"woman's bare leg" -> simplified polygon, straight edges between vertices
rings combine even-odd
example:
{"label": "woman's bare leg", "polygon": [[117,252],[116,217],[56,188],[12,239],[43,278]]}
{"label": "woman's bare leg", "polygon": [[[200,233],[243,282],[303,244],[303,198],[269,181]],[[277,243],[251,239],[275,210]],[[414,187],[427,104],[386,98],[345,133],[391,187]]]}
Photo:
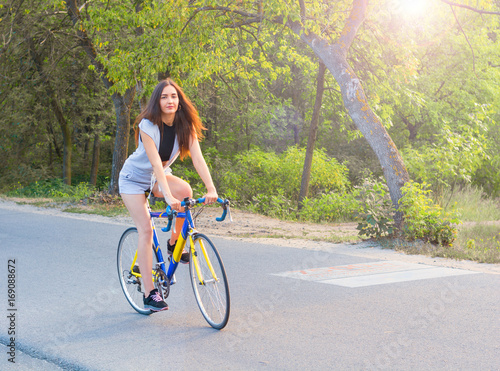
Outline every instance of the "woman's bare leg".
{"label": "woman's bare leg", "polygon": [[142,279],[144,287],[145,296],[147,297],[154,288],[153,282],[151,273],[150,275],[145,272],[152,272],[152,252],[153,232],[149,213],[147,207],[146,198],[144,194],[135,195],[129,194],[120,194],[129,212],[138,231],[139,241],[138,245],[137,258],[139,267],[142,274]]}

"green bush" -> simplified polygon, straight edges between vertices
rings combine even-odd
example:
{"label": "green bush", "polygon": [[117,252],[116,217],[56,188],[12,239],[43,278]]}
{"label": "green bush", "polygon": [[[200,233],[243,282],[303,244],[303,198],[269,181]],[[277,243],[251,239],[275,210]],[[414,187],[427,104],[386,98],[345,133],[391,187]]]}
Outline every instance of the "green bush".
{"label": "green bush", "polygon": [[70,186],[64,183],[62,179],[58,178],[53,179],[49,179],[32,183],[27,186],[21,186],[7,193],[8,196],[17,197],[39,197],[80,199],[90,196],[94,191],[94,187],[84,182],[80,183],[75,186]]}
{"label": "green bush", "polygon": [[353,220],[353,216],[359,205],[353,193],[339,193],[331,192],[315,198],[307,198],[303,200],[303,204],[299,214],[300,219],[315,222],[330,222],[349,221]]}
{"label": "green bush", "polygon": [[252,202],[247,206],[250,211],[285,220],[296,220],[296,211],[294,205],[290,200],[286,198],[280,190],[278,190],[277,193],[271,194],[259,194],[254,196]]}
{"label": "green bush", "polygon": [[[283,205],[283,202],[276,202],[276,198],[288,200],[293,203],[292,208],[296,208],[300,190],[301,179],[306,150],[291,146],[287,151],[280,155],[259,150],[251,150],[237,156],[232,168],[223,176],[222,182],[225,195],[244,204],[260,205],[259,210],[268,215],[273,212],[267,209]],[[338,163],[336,159],[329,158],[323,150],[316,150],[314,154],[311,175],[309,192],[310,198],[334,191],[342,193],[349,187],[346,167]],[[288,205],[288,201],[284,203]]]}
{"label": "green bush", "polygon": [[377,238],[385,236],[392,235],[394,231],[394,223],[393,216],[394,210],[387,185],[384,182],[366,178],[361,186],[356,187],[356,198],[358,202],[358,209],[355,215],[359,221],[357,228],[360,236],[373,237]]}
{"label": "green bush", "polygon": [[431,191],[426,189],[427,185],[409,181],[403,186],[402,191],[403,195],[399,202],[399,210],[404,214],[404,223],[402,231],[403,236],[409,240],[422,239],[429,242],[447,246],[451,245],[456,238],[457,230],[453,225],[459,223],[458,216],[447,213],[438,205],[433,202],[429,195]]}
{"label": "green bush", "polygon": [[[221,155],[218,150],[213,147],[203,148],[203,154],[212,178],[220,197],[224,198],[227,197],[226,192],[226,188],[222,179],[229,169],[229,160]],[[183,160],[178,159],[172,167],[173,174],[188,182],[192,188],[194,197],[196,198],[201,197],[207,192],[204,184],[194,166],[190,157],[188,157]]]}
{"label": "green bush", "polygon": [[0,190],[7,192],[11,190],[14,190],[25,186],[29,186],[29,182],[35,179],[46,179],[50,177],[50,170],[48,167],[40,166],[39,168],[35,168],[27,164],[19,163],[14,166],[7,166],[2,169],[0,167]]}

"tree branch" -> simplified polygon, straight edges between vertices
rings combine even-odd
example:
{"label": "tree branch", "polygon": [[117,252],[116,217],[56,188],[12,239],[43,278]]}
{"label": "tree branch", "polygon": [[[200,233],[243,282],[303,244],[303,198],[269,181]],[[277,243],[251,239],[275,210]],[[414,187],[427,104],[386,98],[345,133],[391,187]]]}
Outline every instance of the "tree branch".
{"label": "tree branch", "polygon": [[364,20],[368,3],[368,0],[354,0],[350,15],[347,19],[343,30],[340,36],[338,43],[341,52],[345,57],[347,54],[347,52],[352,44],[359,28]]}
{"label": "tree branch", "polygon": [[265,51],[263,47],[262,42],[261,43],[256,35],[255,35],[249,30],[243,27],[241,27],[241,30],[248,33],[254,38],[262,52],[266,58],[267,60],[268,58],[267,53]]}
{"label": "tree branch", "polygon": [[259,18],[252,18],[245,20],[243,20],[237,23],[233,23],[232,25],[228,25],[224,27],[228,28],[237,28],[255,23],[260,23],[262,22],[262,18],[258,17]]}
{"label": "tree branch", "polygon": [[[0,51],[8,45],[9,45],[12,39],[14,24],[19,23],[20,19],[23,15],[23,14],[20,10],[24,2],[24,0],[23,0],[19,2],[19,3],[16,10],[14,11],[13,12],[11,8],[9,11],[4,13],[8,14],[11,10],[13,14],[15,14],[11,21],[10,28],[7,41],[5,40],[5,36],[1,35],[3,36],[3,45],[1,49],[0,47]],[[2,16],[0,19],[3,18],[3,14]]]}
{"label": "tree branch", "polygon": [[106,70],[103,64],[97,60],[97,53],[94,46],[87,33],[83,26],[80,15],[80,11],[76,3],[76,0],[65,0],[68,13],[74,26],[78,25],[77,28],[77,35],[81,42],[81,45],[91,60],[92,65],[94,65],[102,80],[107,90],[112,86],[113,86],[113,82],[106,77]]}
{"label": "tree branch", "polygon": [[[262,15],[242,11],[228,7],[216,6],[206,6],[195,9],[192,15],[188,20],[182,29],[180,33],[181,35],[185,29],[198,13],[206,11],[220,11],[228,13],[233,13],[245,17],[253,19],[250,23],[254,23],[255,20],[262,21]],[[244,23],[248,25],[248,22]]]}
{"label": "tree branch", "polygon": [[463,8],[476,12],[480,14],[485,14],[500,15],[500,12],[487,11],[475,8],[465,5],[456,3],[446,0],[441,0],[442,2],[447,4],[451,6],[452,7],[459,7]]}
{"label": "tree branch", "polygon": [[234,91],[234,90],[226,81],[221,75],[218,75],[218,76],[223,82],[234,96],[239,100],[241,100],[240,96]]}
{"label": "tree branch", "polygon": [[473,71],[477,78],[479,78],[476,71],[475,64],[475,56],[474,51],[471,44],[470,44],[469,40],[462,27],[460,23],[453,7],[453,6],[450,5],[452,12],[457,23],[467,42],[470,48],[472,53]]}

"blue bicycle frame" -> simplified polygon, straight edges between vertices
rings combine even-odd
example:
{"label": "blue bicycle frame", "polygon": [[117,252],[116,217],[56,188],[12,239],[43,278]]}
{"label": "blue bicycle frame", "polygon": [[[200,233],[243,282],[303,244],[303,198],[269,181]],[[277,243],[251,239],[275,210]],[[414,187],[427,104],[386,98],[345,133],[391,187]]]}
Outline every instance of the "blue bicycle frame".
{"label": "blue bicycle frame", "polygon": [[[153,231],[153,238],[154,250],[159,265],[161,269],[165,274],[170,284],[175,284],[175,272],[180,261],[181,256],[190,231],[195,229],[194,221],[193,221],[190,208],[198,204],[205,202],[205,198],[200,198],[195,200],[187,198],[181,202],[181,207],[185,207],[185,212],[177,212],[168,205],[165,212],[152,212],[148,204]],[[178,239],[167,270],[165,264],[159,242],[154,223],[154,218],[168,218],[168,222],[167,227],[161,228],[162,232],[167,232],[171,230],[172,224],[174,218],[184,218],[184,221],[181,232]],[[225,220],[228,210],[229,201],[218,198],[217,202],[223,206],[223,214],[219,217],[215,219],[220,222]]]}

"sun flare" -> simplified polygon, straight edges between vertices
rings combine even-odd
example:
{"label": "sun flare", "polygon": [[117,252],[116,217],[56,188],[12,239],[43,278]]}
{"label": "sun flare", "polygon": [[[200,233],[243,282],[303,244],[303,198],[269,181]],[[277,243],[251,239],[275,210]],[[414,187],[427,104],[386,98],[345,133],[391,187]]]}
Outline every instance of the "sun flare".
{"label": "sun flare", "polygon": [[424,15],[428,8],[428,0],[398,0],[399,4],[399,9],[402,14],[409,16],[419,16]]}

